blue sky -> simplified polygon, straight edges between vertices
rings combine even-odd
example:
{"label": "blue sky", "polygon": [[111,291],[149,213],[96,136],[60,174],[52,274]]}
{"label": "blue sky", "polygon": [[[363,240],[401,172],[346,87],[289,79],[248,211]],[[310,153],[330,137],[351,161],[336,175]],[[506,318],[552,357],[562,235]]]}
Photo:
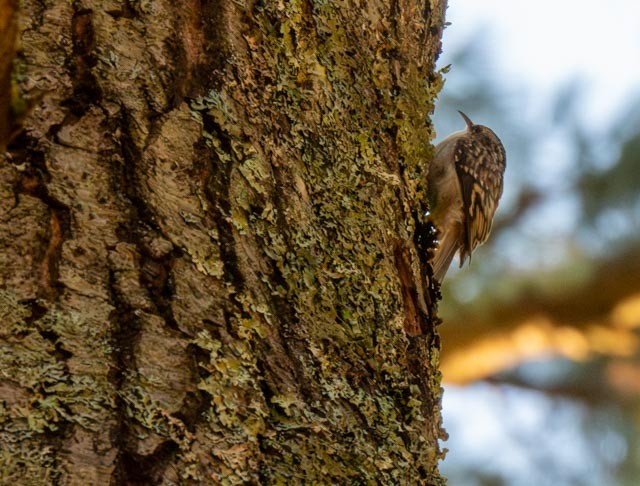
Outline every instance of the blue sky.
{"label": "blue sky", "polygon": [[[612,125],[620,120],[640,97],[640,0],[539,0],[535,2],[520,0],[450,0],[446,20],[452,23],[443,34],[443,53],[438,64],[443,67],[451,62],[451,55],[480,35],[489,62],[483,74],[496,80],[502,96],[508,97],[508,120],[519,120],[521,129],[532,132],[535,146],[527,156],[518,156],[518,139],[503,139],[508,155],[505,210],[519,183],[534,181],[548,196],[547,202],[533,212],[522,227],[495,244],[498,262],[525,269],[554,268],[572,251],[570,235],[574,232],[579,210],[569,183],[577,168],[569,133],[559,131],[553,124],[553,107],[562,89],[574,84],[580,88],[574,110],[580,121],[580,128],[596,141],[602,138],[601,158],[603,166],[615,162],[619,148],[607,143]],[[611,438],[602,450],[611,454],[589,451],[594,443],[584,440],[584,422],[590,419],[579,403],[558,402],[534,391],[524,392],[507,387],[477,384],[469,387],[447,387],[444,396],[444,424],[452,436],[444,446],[452,449],[442,468],[452,481],[465,486],[477,484],[466,473],[484,471],[488,473],[499,471],[509,485],[548,484],[613,484],[612,473],[628,452],[621,437],[605,423],[596,436]],[[439,141],[452,129],[463,129],[462,120],[445,116],[462,107],[437,105],[435,122]],[[469,288],[469,299],[476,295],[478,281],[468,272],[455,294]],[[457,67],[453,64],[444,88],[456,86]],[[519,426],[510,428],[504,417],[518,417]],[[537,456],[520,442],[536,444]],[[519,181],[510,173],[515,166],[519,169]],[[486,120],[498,129],[500,120]],[[640,132],[640,126],[630,126],[630,132]],[[616,422],[615,414],[608,414],[605,419]],[[448,126],[452,118],[458,125]],[[557,416],[562,420],[545,420]]]}
{"label": "blue sky", "polygon": [[[593,142],[590,147],[593,167],[605,168],[618,161],[620,142],[612,138],[613,125],[626,117],[630,118],[627,133],[640,132],[640,114],[630,112],[632,104],[640,100],[640,0],[613,0],[606,2],[590,0],[540,0],[533,2],[518,0],[450,0],[447,15],[448,26],[443,35],[443,52],[438,64],[444,66],[452,62],[451,56],[474,40],[480,44],[481,63],[475,67],[479,79],[494,79],[504,111],[489,119],[471,111],[467,113],[476,122],[489,124],[502,137],[508,156],[505,190],[498,213],[507,214],[522,185],[528,185],[544,192],[547,197],[516,232],[494,242],[505,264],[522,270],[555,267],[575,251],[573,237],[580,212],[580,201],[572,186],[585,161],[577,160],[574,130],[578,129]],[[442,103],[436,107],[435,123],[439,141],[449,132],[464,127],[454,112],[467,107],[449,106]],[[558,123],[556,109],[559,97],[568,90],[577,93],[569,108],[572,120],[578,120],[576,125]],[[469,86],[468,73],[457,71],[455,62],[446,77],[444,92]],[[581,240],[581,249],[590,252],[600,252],[599,239],[588,235]]]}
{"label": "blue sky", "polygon": [[[482,29],[492,50],[491,55],[498,70],[495,74],[514,86],[519,86],[527,95],[528,103],[525,109],[525,117],[535,117],[558,88],[573,80],[579,79],[584,88],[581,105],[586,125],[597,130],[606,126],[624,109],[628,100],[640,96],[640,1],[636,0],[539,0],[535,2],[519,0],[450,0],[446,20],[452,23],[445,31],[443,40],[444,48],[440,64],[448,64],[448,52],[453,52],[469,38]],[[454,66],[448,77],[456,76]]]}

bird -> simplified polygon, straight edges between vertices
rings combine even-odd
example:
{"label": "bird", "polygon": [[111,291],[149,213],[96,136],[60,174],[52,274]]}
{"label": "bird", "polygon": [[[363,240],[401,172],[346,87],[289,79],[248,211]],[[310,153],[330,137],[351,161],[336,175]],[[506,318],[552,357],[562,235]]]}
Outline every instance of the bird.
{"label": "bird", "polygon": [[473,123],[467,115],[459,111],[467,127],[463,130],[454,132],[436,145],[434,157],[428,169],[427,180],[427,196],[429,207],[427,218],[435,227],[438,243],[431,260],[434,277],[441,283],[456,253],[460,255],[460,268],[465,263],[477,246],[485,242],[489,236],[493,218],[503,191],[503,178],[506,165],[506,152],[498,136],[488,127]]}

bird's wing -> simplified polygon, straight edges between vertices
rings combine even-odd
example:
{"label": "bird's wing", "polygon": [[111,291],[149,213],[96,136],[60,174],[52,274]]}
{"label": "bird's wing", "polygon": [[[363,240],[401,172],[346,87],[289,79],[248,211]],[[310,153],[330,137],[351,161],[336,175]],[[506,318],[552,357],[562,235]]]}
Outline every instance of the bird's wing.
{"label": "bird's wing", "polygon": [[441,283],[459,246],[460,232],[462,227],[458,224],[449,227],[445,234],[440,239],[437,252],[435,254],[432,262],[432,266],[435,278]]}
{"label": "bird's wing", "polygon": [[464,244],[460,252],[460,266],[462,266],[467,257],[471,257],[473,250],[488,238],[497,204],[496,195],[502,195],[502,173],[499,167],[495,167],[486,158],[494,155],[483,151],[483,145],[472,139],[466,139],[460,141],[456,148],[455,159],[456,169],[460,183],[462,196],[464,220],[463,237]]}

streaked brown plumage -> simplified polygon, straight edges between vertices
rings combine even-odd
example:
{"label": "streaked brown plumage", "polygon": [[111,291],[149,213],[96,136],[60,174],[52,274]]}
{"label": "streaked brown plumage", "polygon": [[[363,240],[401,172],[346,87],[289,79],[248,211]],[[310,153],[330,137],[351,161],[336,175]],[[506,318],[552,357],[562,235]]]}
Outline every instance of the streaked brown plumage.
{"label": "streaked brown plumage", "polygon": [[490,232],[493,217],[503,190],[503,176],[506,165],[506,153],[500,140],[492,130],[482,125],[475,125],[464,113],[460,112],[467,125],[465,130],[451,134],[437,145],[427,178],[430,209],[429,218],[436,228],[439,242],[432,261],[434,275],[438,281],[442,281],[456,252],[460,253],[460,266],[469,258],[476,247],[486,241]]}

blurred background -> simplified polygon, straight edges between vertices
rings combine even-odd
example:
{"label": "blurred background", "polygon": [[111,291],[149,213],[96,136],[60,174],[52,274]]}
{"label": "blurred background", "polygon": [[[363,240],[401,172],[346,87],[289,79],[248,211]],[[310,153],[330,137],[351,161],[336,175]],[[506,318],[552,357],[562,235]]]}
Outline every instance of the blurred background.
{"label": "blurred background", "polygon": [[489,242],[474,253],[470,267],[450,270],[443,289],[442,367],[445,390],[443,405],[444,424],[451,438],[443,445],[450,450],[441,468],[451,485],[640,485],[640,1],[612,0],[605,4],[591,0],[540,0],[536,2],[450,0],[439,68],[451,65],[435,113],[438,140],[465,125],[456,110],[461,109],[476,122],[490,126],[503,140],[507,153],[505,189]]}

